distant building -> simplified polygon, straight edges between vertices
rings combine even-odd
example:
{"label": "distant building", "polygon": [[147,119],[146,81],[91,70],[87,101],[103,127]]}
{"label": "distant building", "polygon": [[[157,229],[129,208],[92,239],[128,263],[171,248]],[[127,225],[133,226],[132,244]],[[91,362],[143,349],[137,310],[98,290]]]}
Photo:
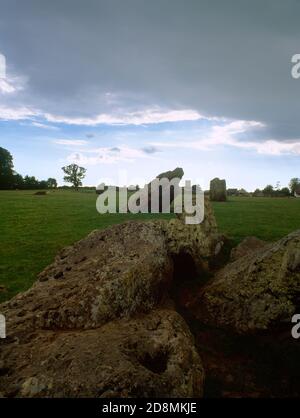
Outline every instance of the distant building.
{"label": "distant building", "polygon": [[253,193],[252,195],[255,197],[264,197],[264,194],[262,190],[258,189],[256,189]]}
{"label": "distant building", "polygon": [[294,195],[296,198],[300,198],[300,185],[299,185],[297,186],[296,187],[294,193]]}
{"label": "distant building", "polygon": [[246,191],[246,190],[242,188],[243,189],[238,190],[238,196],[247,197],[251,196],[250,195],[250,193]]}

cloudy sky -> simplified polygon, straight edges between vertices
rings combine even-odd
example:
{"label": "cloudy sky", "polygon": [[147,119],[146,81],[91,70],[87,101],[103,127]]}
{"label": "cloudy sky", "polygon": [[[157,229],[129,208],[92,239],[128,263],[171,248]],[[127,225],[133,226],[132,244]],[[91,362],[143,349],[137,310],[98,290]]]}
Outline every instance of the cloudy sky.
{"label": "cloudy sky", "polygon": [[6,57],[6,78],[0,78],[0,145],[10,150],[14,157],[16,171],[42,178],[55,177],[62,183],[61,166],[74,162],[87,168],[86,185],[95,185],[104,179],[118,183],[144,183],[160,172],[182,165],[186,177],[207,187],[210,179],[216,176],[226,178],[229,187],[244,187],[249,190],[279,181],[284,187],[292,176],[300,176],[300,125],[299,121],[300,99],[300,81],[291,77],[291,57],[300,51],[300,2],[296,0],[234,0],[0,0],[0,53]]}

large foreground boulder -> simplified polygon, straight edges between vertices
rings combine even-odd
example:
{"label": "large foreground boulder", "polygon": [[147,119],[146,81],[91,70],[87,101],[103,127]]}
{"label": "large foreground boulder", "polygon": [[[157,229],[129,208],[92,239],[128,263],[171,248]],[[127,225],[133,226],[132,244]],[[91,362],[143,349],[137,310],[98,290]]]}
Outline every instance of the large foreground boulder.
{"label": "large foreground boulder", "polygon": [[200,225],[185,225],[183,214],[169,221],[129,222],[100,231],[95,231],[84,239],[61,251],[52,264],[43,271],[32,288],[0,306],[0,313],[5,315],[7,323],[7,339],[0,339],[0,397],[129,397],[188,397],[209,396],[240,397],[251,396],[300,396],[299,382],[300,374],[298,341],[291,337],[291,315],[299,313],[300,289],[300,229],[275,243],[267,244],[252,237],[247,239],[232,251],[231,262],[224,267],[216,263],[226,246],[226,239],[219,234],[209,200],[205,199],[205,219]]}
{"label": "large foreground boulder", "polygon": [[162,301],[168,290],[172,277],[173,269],[172,262],[168,254],[160,223],[150,222],[136,222],[132,221],[103,230],[94,231],[84,239],[62,250],[57,256],[53,264],[47,267],[39,276],[39,280],[26,292],[17,296],[1,306],[1,313],[6,314],[8,330],[25,329],[86,329],[99,327],[108,321],[119,317],[128,316],[141,312],[148,312]]}
{"label": "large foreground boulder", "polygon": [[226,266],[218,272],[212,281],[201,289],[191,308],[197,318],[204,323],[231,330],[238,333],[252,333],[262,331],[271,331],[288,324],[289,331],[292,317],[299,307],[300,293],[300,229],[290,234],[277,242],[258,249],[249,253]]}
{"label": "large foreground boulder", "polygon": [[52,330],[35,332],[12,337],[5,341],[1,340],[0,369],[0,393],[6,397],[153,397],[189,397],[202,395],[204,372],[200,359],[194,347],[193,338],[183,319],[174,310],[160,309],[133,319],[124,319],[112,321],[97,329],[56,332]]}
{"label": "large foreground boulder", "polygon": [[0,393],[4,396],[44,397],[85,396],[136,396],[197,397],[203,394],[204,371],[191,334],[183,318],[173,310],[175,305],[170,299],[172,283],[174,276],[174,254],[185,250],[203,266],[216,254],[217,235],[214,217],[208,206],[204,223],[196,228],[192,225],[185,225],[180,218],[173,221],[137,222],[132,221],[100,231],[94,231],[84,239],[61,251],[53,263],[42,272],[32,288],[0,306],[0,312],[5,315],[7,323],[7,338],[0,341]]}
{"label": "large foreground boulder", "polygon": [[[170,221],[139,222],[131,221],[89,234],[86,238],[60,251],[53,263],[40,274],[37,282],[26,292],[1,305],[0,312],[6,316],[7,339],[0,339],[0,397],[86,397],[108,396],[122,397],[131,396],[200,397],[203,392],[204,372],[201,360],[195,348],[193,336],[183,318],[174,310],[181,289],[178,279],[185,285],[185,279],[189,274],[186,261],[182,262],[182,255],[188,255],[198,275],[210,269],[210,264],[222,249],[223,242],[217,231],[215,219],[208,200],[205,201],[205,221],[198,225],[186,225],[182,216]],[[174,273],[174,268],[179,268],[180,275]]]}

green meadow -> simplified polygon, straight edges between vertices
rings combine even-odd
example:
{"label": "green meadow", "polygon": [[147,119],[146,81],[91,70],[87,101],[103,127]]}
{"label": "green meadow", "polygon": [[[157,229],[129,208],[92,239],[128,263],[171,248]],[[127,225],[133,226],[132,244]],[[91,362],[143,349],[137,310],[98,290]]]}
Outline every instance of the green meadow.
{"label": "green meadow", "polygon": [[[109,214],[101,215],[95,210],[96,194],[92,192],[79,192],[55,190],[44,196],[35,196],[33,191],[0,191],[0,302],[10,298],[17,293],[28,289],[35,280],[38,273],[53,260],[56,253],[63,247],[71,244],[87,235],[92,230],[102,228],[131,219],[140,219],[169,218],[173,215],[129,214]],[[296,229],[300,228],[300,199],[286,198],[239,198],[235,197],[224,203],[214,203],[213,205],[220,231],[225,233],[237,243],[248,235],[254,235],[262,239],[270,241],[278,239]]]}

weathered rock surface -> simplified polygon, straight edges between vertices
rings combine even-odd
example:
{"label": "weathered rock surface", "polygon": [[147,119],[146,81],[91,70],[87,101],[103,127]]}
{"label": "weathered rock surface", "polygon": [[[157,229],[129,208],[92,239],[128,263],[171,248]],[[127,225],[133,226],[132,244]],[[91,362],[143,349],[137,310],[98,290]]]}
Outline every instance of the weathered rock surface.
{"label": "weathered rock surface", "polygon": [[214,179],[210,181],[210,200],[213,201],[225,201],[227,200],[226,187],[226,182],[224,179],[214,178]]}
{"label": "weathered rock surface", "polygon": [[219,327],[227,328],[239,333],[250,333],[267,330],[271,331],[285,323],[290,323],[293,313],[299,308],[300,294],[300,230],[292,233],[275,243],[259,249],[248,254],[229,264],[216,274],[215,278],[208,284],[202,288],[191,309],[199,320],[204,323]]}
{"label": "weathered rock surface", "polygon": [[171,179],[177,178],[181,179],[183,177],[184,173],[183,169],[181,167],[177,167],[176,169],[161,173],[156,177],[160,179],[162,178],[166,178],[169,180],[173,180]]}
{"label": "weathered rock surface", "polygon": [[41,195],[40,196],[46,195],[49,193],[46,191],[38,191],[33,194],[35,195],[39,195],[37,196]]}
{"label": "weathered rock surface", "polygon": [[[61,251],[53,263],[43,271],[32,288],[0,306],[1,311],[7,318],[7,339],[0,341],[0,392],[5,396],[43,397],[48,396],[175,396],[185,397],[202,396],[204,373],[201,361],[195,349],[192,336],[183,318],[172,309],[173,304],[168,301],[173,277],[174,254],[185,251],[196,256],[201,265],[208,262],[216,253],[217,236],[215,220],[207,202],[208,208],[205,221],[201,227],[195,229],[192,225],[184,225],[179,218],[170,223],[165,221],[147,222],[127,222],[102,231],[94,231],[84,239]],[[180,223],[187,230],[181,235]]]}
{"label": "weathered rock surface", "polygon": [[[182,178],[184,174],[184,172],[182,168],[178,167],[175,169],[170,171],[164,172],[156,176],[156,179],[166,179],[173,182],[172,184],[178,188],[179,190],[179,183]],[[167,189],[167,196],[164,196],[166,201],[170,206],[171,211],[172,209],[172,203],[177,196],[174,192],[174,188],[173,187],[169,189]],[[163,190],[160,188],[158,191],[158,196],[159,200],[158,205],[158,212],[161,213],[163,212],[163,207],[162,203],[163,197]],[[151,184],[154,180],[148,184],[148,209],[150,213],[151,211]],[[181,188],[179,192],[180,194],[181,192]]]}
{"label": "weathered rock surface", "polygon": [[254,251],[257,250],[261,249],[267,246],[269,244],[268,243],[257,238],[253,236],[249,236],[242,240],[242,242],[238,244],[235,248],[232,249],[231,254],[231,261],[234,261],[243,256],[249,254]]}
{"label": "weathered rock surface", "polygon": [[176,255],[184,253],[185,254],[189,254],[193,259],[199,274],[204,271],[208,271],[212,263],[217,259],[226,243],[226,237],[218,233],[216,221],[208,198],[205,196],[204,203],[204,211],[205,215],[202,223],[195,225],[187,225],[184,223],[185,213],[179,214],[177,218],[170,220],[166,227],[167,244],[169,253]]}
{"label": "weathered rock surface", "polygon": [[171,260],[168,254],[160,223],[132,221],[103,230],[94,231],[85,238],[72,246],[64,249],[59,253],[54,262],[39,275],[39,279],[30,290],[1,305],[1,312],[6,315],[8,328],[12,329],[85,329],[98,327],[110,320],[124,316],[128,316],[141,312],[148,312],[161,301],[167,292],[172,278],[173,269]]}
{"label": "weathered rock surface", "polygon": [[[7,318],[7,339],[0,339],[0,396],[47,397],[129,397],[171,397],[216,396],[233,397],[248,396],[299,396],[300,366],[296,367],[299,351],[290,335],[292,314],[300,310],[300,229],[275,243],[267,244],[253,237],[248,238],[232,251],[231,262],[221,269],[217,262],[226,247],[226,238],[219,234],[209,200],[205,199],[205,221],[198,225],[185,225],[183,214],[169,221],[129,222],[101,231],[95,231],[84,239],[61,251],[53,263],[40,274],[39,279],[30,290],[1,305],[0,310]],[[188,321],[189,328],[182,316]]]}
{"label": "weathered rock surface", "polygon": [[1,352],[0,359],[0,391],[4,396],[31,397],[123,397],[189,397],[202,395],[204,373],[200,359],[194,347],[193,338],[183,319],[174,311],[167,309],[158,309],[137,318],[110,321],[98,329],[56,332],[52,330],[35,332],[16,336],[0,341]]}

